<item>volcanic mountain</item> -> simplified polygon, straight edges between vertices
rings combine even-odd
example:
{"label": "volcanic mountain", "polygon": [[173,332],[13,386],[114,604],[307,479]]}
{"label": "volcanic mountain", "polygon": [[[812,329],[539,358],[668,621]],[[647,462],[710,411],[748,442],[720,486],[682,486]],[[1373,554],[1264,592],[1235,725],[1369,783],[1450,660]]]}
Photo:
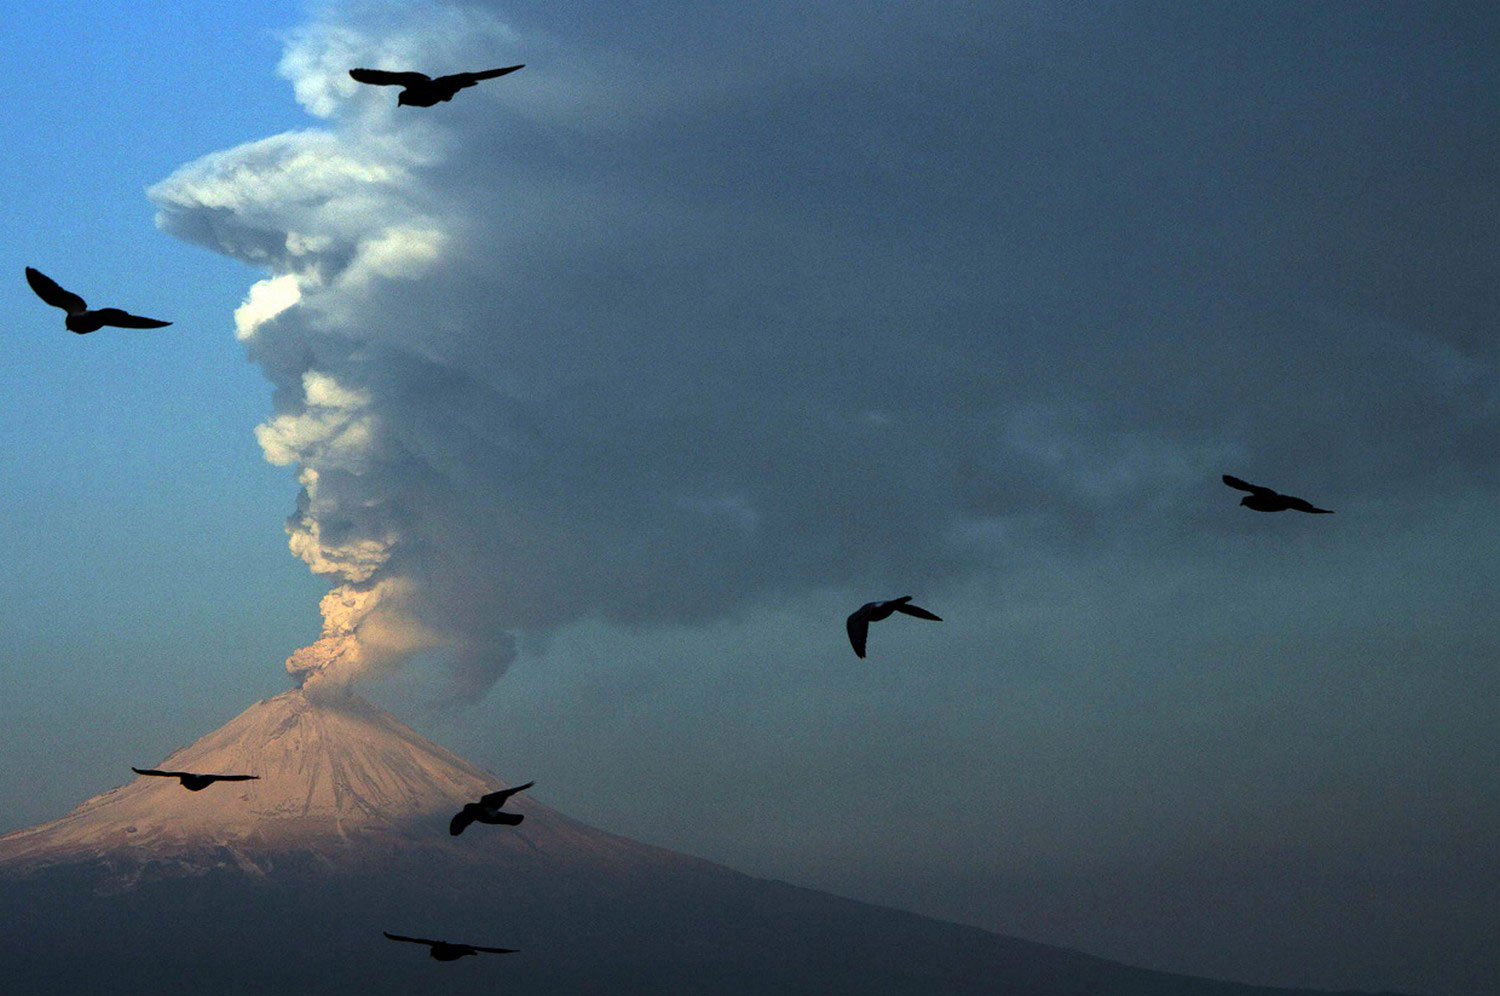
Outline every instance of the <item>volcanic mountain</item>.
{"label": "volcanic mountain", "polygon": [[[520,795],[507,806],[527,817],[517,828],[474,827],[460,838],[448,835],[446,822],[462,805],[504,784],[356,697],[316,702],[295,689],[263,701],[159,765],[172,770],[255,773],[260,780],[217,784],[190,794],[172,779],[142,778],[90,799],[59,820],[0,837],[0,975],[5,993],[425,993],[467,986],[527,993],[668,994],[1169,994],[1173,996],[1262,996],[1289,992],[1159,973],[766,880],[596,830]],[[518,954],[437,964],[419,946],[388,943],[381,931],[521,950]]]}

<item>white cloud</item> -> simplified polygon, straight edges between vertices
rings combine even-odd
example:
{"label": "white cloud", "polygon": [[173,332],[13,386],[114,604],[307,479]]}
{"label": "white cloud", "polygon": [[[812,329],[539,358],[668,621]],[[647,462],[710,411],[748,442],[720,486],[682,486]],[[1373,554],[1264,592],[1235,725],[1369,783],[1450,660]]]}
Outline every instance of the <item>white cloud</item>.
{"label": "white cloud", "polygon": [[334,377],[316,370],[307,370],[303,376],[303,387],[307,405],[323,408],[354,410],[367,408],[371,402],[368,392],[348,388],[340,384]]}
{"label": "white cloud", "polygon": [[340,277],[347,283],[367,282],[379,278],[416,279],[431,265],[438,260],[443,240],[442,233],[432,228],[398,227],[389,228],[377,235],[362,241],[350,266]]}
{"label": "white cloud", "polygon": [[[244,303],[233,312],[237,338],[243,341],[252,337],[258,328],[297,303],[302,296],[296,275],[289,273],[256,282],[251,288]],[[289,248],[293,237],[289,236]]]}

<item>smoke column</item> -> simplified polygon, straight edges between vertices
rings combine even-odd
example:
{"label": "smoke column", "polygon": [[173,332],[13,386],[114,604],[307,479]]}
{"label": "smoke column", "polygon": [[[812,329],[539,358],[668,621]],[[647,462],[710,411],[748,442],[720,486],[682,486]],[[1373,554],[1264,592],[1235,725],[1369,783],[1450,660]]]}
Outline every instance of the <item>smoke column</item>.
{"label": "smoke column", "polygon": [[[887,120],[885,98],[870,107],[865,128],[846,127],[847,108],[808,98],[770,59],[696,65],[617,54],[514,29],[483,3],[409,11],[363,4],[292,36],[281,67],[304,107],[326,125],[258,140],[187,164],[151,190],[164,231],[267,270],[235,315],[237,337],[274,386],[273,413],[255,432],[269,462],[295,468],[301,491],[287,525],[292,551],[331,583],[320,638],[290,656],[288,668],[303,684],[342,684],[428,650],[452,663],[456,695],[482,694],[527,644],[574,620],[693,625],[834,588],[854,602],[915,592],[1004,563],[1048,519],[1127,523],[1117,497],[1206,475],[1217,448],[1185,448],[1149,426],[1102,429],[1057,401],[1079,391],[1076,372],[1050,382],[1039,344],[1018,336],[998,356],[994,340],[1005,287],[953,233],[971,228],[974,203],[942,200],[942,184],[917,182],[862,146]],[[795,18],[764,41],[800,55],[807,78],[904,93],[903,70],[887,60],[889,38],[855,31],[837,53],[803,51]],[[353,83],[349,66],[474,68],[526,62],[527,68],[430,109],[397,108],[392,90]],[[907,217],[876,210],[929,191],[933,199]],[[828,163],[870,164],[854,187]],[[810,146],[804,136],[838,134],[848,147]],[[932,178],[983,166],[936,162]],[[734,144],[753,135],[762,154],[747,158]]]}
{"label": "smoke column", "polygon": [[[319,639],[289,656],[286,667],[301,687],[341,686],[364,674],[394,665],[417,650],[445,647],[454,651],[476,689],[486,687],[513,657],[513,641],[503,634],[485,641],[422,601],[410,572],[423,566],[409,540],[418,520],[411,497],[435,488],[435,471],[385,427],[396,391],[381,382],[417,360],[389,354],[384,334],[397,328],[380,322],[383,295],[395,296],[442,261],[443,237],[434,218],[414,205],[423,187],[413,168],[424,161],[402,144],[356,125],[342,132],[292,132],[194,162],[153,189],[163,228],[270,270],[271,276],[255,284],[234,317],[237,337],[276,385],[275,414],[254,431],[269,463],[296,467],[300,493],[286,525],[291,551],[335,585],[319,606],[324,620]],[[293,75],[304,44],[318,44],[309,35],[290,47],[283,69]]]}

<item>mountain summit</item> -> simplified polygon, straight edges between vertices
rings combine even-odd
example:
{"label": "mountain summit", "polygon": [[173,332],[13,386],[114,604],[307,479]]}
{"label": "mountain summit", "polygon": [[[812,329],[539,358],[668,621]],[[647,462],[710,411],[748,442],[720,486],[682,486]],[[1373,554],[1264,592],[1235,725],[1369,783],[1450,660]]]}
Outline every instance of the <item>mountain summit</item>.
{"label": "mountain summit", "polygon": [[214,784],[201,796],[187,793],[175,782],[144,777],[90,799],[61,819],[0,838],[0,861],[7,867],[98,856],[121,859],[189,854],[211,847],[259,853],[311,848],[335,853],[357,851],[361,840],[374,844],[419,837],[430,827],[445,821],[467,801],[503,785],[499,780],[429,741],[387,713],[352,695],[332,701],[314,700],[295,689],[254,704],[224,726],[164,759],[162,767],[203,772],[243,772],[259,776],[255,782]]}
{"label": "mountain summit", "polygon": [[[8,994],[107,990],[113,993],[445,993],[458,984],[531,993],[669,994],[1075,994],[1079,996],[1264,996],[1293,993],[1164,974],[765,880],[593,829],[521,795],[512,800],[525,824],[451,837],[446,823],[464,804],[505,783],[423,738],[387,713],[353,696],[328,702],[295,689],[261,702],[161,763],[169,769],[256,774],[257,781],[216,784],[192,794],[170,779],[142,778],[88,800],[59,820],[0,837],[0,958]],[[384,931],[520,949],[520,954],[487,964],[440,965],[384,940]]]}
{"label": "mountain summit", "polygon": [[89,799],[60,819],[0,837],[0,877],[24,878],[51,867],[91,868],[98,893],[130,889],[145,880],[191,876],[231,868],[255,878],[311,861],[323,870],[355,874],[374,866],[413,861],[490,865],[523,852],[568,855],[571,861],[616,861],[670,853],[591,829],[521,795],[511,805],[527,816],[525,827],[490,833],[483,845],[451,839],[447,824],[463,805],[507,783],[421,736],[387,712],[354,695],[311,697],[297,688],[256,703],[218,729],[160,761],[164,768],[205,772],[241,772],[258,775],[255,781],[214,784],[201,793],[188,793],[176,781],[143,777]]}

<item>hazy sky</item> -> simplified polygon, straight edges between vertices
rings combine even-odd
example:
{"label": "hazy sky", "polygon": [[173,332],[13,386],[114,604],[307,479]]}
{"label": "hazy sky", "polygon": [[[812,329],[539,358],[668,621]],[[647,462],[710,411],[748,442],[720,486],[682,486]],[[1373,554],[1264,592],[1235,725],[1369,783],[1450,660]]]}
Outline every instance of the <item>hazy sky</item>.
{"label": "hazy sky", "polygon": [[[6,830],[51,818],[287,685],[286,656],[357,687],[448,746],[593,824],[762,874],[1165,969],[1269,983],[1460,994],[1500,991],[1500,739],[1497,728],[1500,242],[1500,18],[1484,5],[765,3],[719,10],[664,3],[299,4],[50,6],[5,29],[7,243],[0,429],[1,810]],[[442,72],[519,63],[528,68],[422,111],[347,78],[354,64]],[[176,321],[166,330],[72,336],[20,279],[29,264],[96,302]],[[868,662],[849,652],[842,619],[862,601],[908,593],[944,623],[899,618],[872,627]],[[1225,471],[1312,499],[1336,516],[1257,515],[1218,481]]]}

